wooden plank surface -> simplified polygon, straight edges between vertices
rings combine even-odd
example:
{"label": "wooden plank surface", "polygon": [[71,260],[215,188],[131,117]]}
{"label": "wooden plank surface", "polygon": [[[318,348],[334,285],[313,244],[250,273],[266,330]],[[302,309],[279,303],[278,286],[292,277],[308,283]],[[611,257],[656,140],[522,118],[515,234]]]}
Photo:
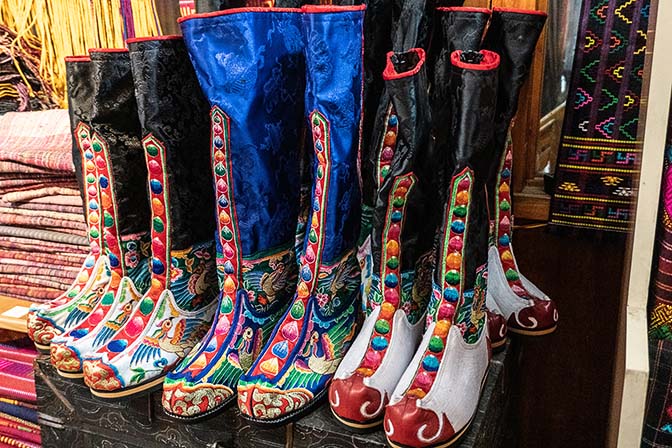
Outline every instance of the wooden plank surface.
{"label": "wooden plank surface", "polygon": [[26,321],[27,317],[27,313],[30,306],[30,302],[0,295],[0,329],[4,329],[19,332],[26,333],[27,331]]}

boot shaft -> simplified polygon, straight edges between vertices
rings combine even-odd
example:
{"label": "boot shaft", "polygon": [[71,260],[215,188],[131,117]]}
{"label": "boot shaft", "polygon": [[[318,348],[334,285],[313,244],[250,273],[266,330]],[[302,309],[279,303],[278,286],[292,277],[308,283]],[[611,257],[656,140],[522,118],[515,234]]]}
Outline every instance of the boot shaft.
{"label": "boot shaft", "polygon": [[489,225],[485,190],[488,168],[494,153],[492,145],[492,127],[483,124],[493,122],[497,96],[499,56],[495,53],[484,50],[480,52],[466,52],[456,51],[451,54],[451,71],[449,76],[450,102],[451,108],[449,133],[451,182],[447,193],[448,200],[445,207],[434,281],[441,286],[442,297],[450,301],[462,298],[465,291],[474,288],[477,277],[477,270],[487,262],[488,232]]}
{"label": "boot shaft", "polygon": [[[218,150],[225,146],[229,148],[231,185],[224,179],[218,179],[218,169],[223,173],[226,161],[215,160],[215,173],[218,203],[228,204],[226,197],[231,189],[237,216],[237,236],[244,258],[286,246],[294,237],[298,213],[299,193],[299,157],[303,132],[303,99],[301,93],[304,87],[303,45],[299,10],[250,9],[243,11],[224,11],[212,17],[194,17],[180,22],[198,80],[212,108],[212,113],[221,116],[223,122],[213,126],[213,137],[225,137],[226,141],[214,140],[213,150]],[[258,47],[264,45],[265,51],[260,54]],[[214,58],[207,54],[218,54]]]}
{"label": "boot shaft", "polygon": [[495,195],[495,187],[498,169],[500,161],[503,156],[510,124],[517,111],[520,91],[530,71],[534,50],[546,20],[547,15],[540,11],[494,8],[492,19],[484,40],[483,47],[500,54],[501,60],[499,75],[499,89],[497,103],[497,111],[494,123],[494,132],[493,143],[496,153],[491,164],[488,179],[488,191],[490,206],[494,206],[492,199]]}
{"label": "boot shaft", "polygon": [[[362,35],[364,6],[332,8],[305,5],[302,9],[303,33],[305,37],[306,79],[305,108],[313,134],[314,157],[313,166],[314,173],[313,208],[309,225],[317,218],[320,222],[316,233],[321,233],[319,252],[323,263],[330,264],[339,260],[343,255],[354,247],[359,232],[360,208],[360,192],[357,169],[361,139],[362,93],[363,88],[362,41],[349,37],[355,35]],[[314,246],[311,228],[307,233],[304,247]]]}
{"label": "boot shaft", "polygon": [[94,133],[109,154],[110,184],[114,196],[111,200],[116,210],[116,229],[120,236],[145,233],[149,231],[149,211],[146,184],[147,172],[140,137],[140,124],[138,119],[129,54],[125,49],[94,49],[89,51],[92,62],[93,94],[93,104],[91,122]]}
{"label": "boot shaft", "polygon": [[[85,205],[85,187],[83,165],[84,152],[80,150],[75,133],[75,130],[80,122],[88,125],[91,116],[92,102],[91,63],[89,56],[74,56],[65,58],[66,72],[66,82],[68,101],[68,107],[73,140],[72,151],[72,157],[75,168],[75,173],[82,198]],[[86,206],[83,207],[86,215]]]}
{"label": "boot shaft", "polygon": [[166,204],[170,246],[168,250],[181,250],[211,239],[215,230],[214,221],[214,199],[212,186],[209,150],[209,119],[207,102],[199,86],[182,38],[178,36],[166,36],[159,38],[141,38],[128,40],[135,93],[145,149],[150,150],[149,139],[164,149],[166,184],[150,179],[149,188],[150,194],[160,194],[163,189],[167,190],[168,200]]}
{"label": "boot shaft", "polygon": [[480,49],[484,33],[491,14],[490,10],[483,8],[441,7],[435,11],[435,29],[432,37],[431,62],[434,68],[433,73],[431,91],[431,97],[434,126],[433,132],[437,146],[435,163],[438,167],[436,178],[437,189],[440,193],[439,204],[445,204],[447,200],[446,194],[450,181],[452,164],[448,156],[452,142],[449,135],[452,109],[451,102],[451,76],[452,68],[451,55],[455,50],[466,51],[476,51]]}
{"label": "boot shaft", "polygon": [[430,131],[431,121],[424,50],[417,48],[403,53],[388,53],[388,65],[383,73],[386,89],[379,112],[376,144],[379,186],[373,220],[372,249],[374,272],[381,272],[381,262],[390,262],[385,253],[385,247],[390,237],[400,243],[400,257],[392,261],[392,265],[398,265],[401,272],[413,270],[420,257],[431,249],[433,238],[438,216],[433,216],[431,204],[433,197],[433,168],[429,162],[432,158],[430,145]]}

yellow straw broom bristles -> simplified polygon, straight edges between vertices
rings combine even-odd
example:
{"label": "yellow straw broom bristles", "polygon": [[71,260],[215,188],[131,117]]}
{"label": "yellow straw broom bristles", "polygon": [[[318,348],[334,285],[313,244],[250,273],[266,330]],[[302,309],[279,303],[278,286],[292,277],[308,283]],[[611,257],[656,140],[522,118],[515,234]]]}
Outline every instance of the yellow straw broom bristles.
{"label": "yellow straw broom bristles", "polygon": [[[86,54],[88,48],[119,48],[124,46],[123,21],[121,14],[121,0],[1,0],[0,5],[0,22],[18,35],[9,48],[12,55],[18,54],[26,46],[35,49],[40,48],[40,75],[46,83],[53,87],[53,99],[62,107],[66,106],[65,89],[65,67],[64,60],[66,56]],[[156,17],[154,0],[131,0],[135,32],[136,36],[156,36],[162,34]],[[14,63],[29,89],[31,88],[15,59]],[[0,96],[9,95],[4,85]],[[31,97],[35,93],[30,91]]]}

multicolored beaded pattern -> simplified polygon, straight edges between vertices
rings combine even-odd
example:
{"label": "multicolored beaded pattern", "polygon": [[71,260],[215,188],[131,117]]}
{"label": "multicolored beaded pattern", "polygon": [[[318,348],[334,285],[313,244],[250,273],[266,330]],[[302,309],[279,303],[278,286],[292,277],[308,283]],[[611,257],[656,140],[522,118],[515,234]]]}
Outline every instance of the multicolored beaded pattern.
{"label": "multicolored beaded pattern", "polygon": [[384,299],[377,320],[374,325],[374,331],[367,351],[357,372],[363,376],[371,376],[381,364],[389,344],[392,333],[392,319],[400,303],[402,285],[400,245],[401,247],[401,234],[404,222],[407,196],[417,180],[416,176],[412,173],[396,177],[388,198],[388,205],[381,246],[385,251],[380,274],[383,280],[382,293]]}
{"label": "multicolored beaded pattern", "polygon": [[505,151],[501,161],[497,184],[498,190],[496,194],[498,199],[495,214],[495,235],[497,239],[496,243],[503,269],[507,280],[512,290],[520,297],[528,297],[528,294],[521,282],[516,261],[510,246],[512,229],[511,196],[510,190],[511,180],[512,158],[512,143],[510,134],[507,139],[507,143]]}
{"label": "multicolored beaded pattern", "polygon": [[121,246],[121,240],[117,231],[116,220],[117,214],[115,193],[113,188],[114,180],[112,175],[108,144],[99,134],[94,132],[92,140],[92,147],[94,152],[96,168],[98,175],[98,183],[103,214],[103,241],[113,275],[113,281],[115,285],[126,274],[124,259]]}
{"label": "multicolored beaded pattern", "polygon": [[223,253],[217,258],[218,271],[222,277],[222,296],[219,319],[226,319],[230,326],[235,307],[234,303],[240,280],[241,252],[238,233],[236,212],[233,206],[233,183],[231,177],[232,170],[229,145],[230,119],[219,107],[214,106],[211,112],[212,134],[212,157],[214,165],[213,171],[217,200],[216,208],[218,220],[219,240]]}
{"label": "multicolored beaded pattern", "polygon": [[169,240],[170,224],[167,211],[168,197],[168,184],[165,155],[165,149],[162,143],[149,133],[142,141],[146,159],[148,171],[152,223],[151,232],[152,255],[151,264],[152,277],[150,289],[148,295],[152,298],[158,299],[160,293],[164,290],[169,288],[170,282],[170,247]]}
{"label": "multicolored beaded pattern", "polygon": [[390,102],[386,116],[385,126],[385,130],[379,151],[377,169],[378,189],[390,173],[390,166],[395,152],[397,139],[398,127],[398,119],[393,104]]}
{"label": "multicolored beaded pattern", "polygon": [[171,260],[168,241],[170,228],[166,207],[168,202],[167,179],[167,173],[165,169],[165,149],[159,140],[150,134],[142,140],[148,171],[152,224],[150,235],[152,248],[150,289],[133,311],[133,314],[119,332],[112,337],[100,351],[107,352],[110,359],[123,351],[148,323],[161,293],[168,288],[170,280],[168,260]]}
{"label": "multicolored beaded pattern", "polygon": [[419,367],[414,379],[409,389],[408,394],[422,399],[430,390],[441,362],[449,330],[453,322],[458,301],[463,296],[463,255],[469,215],[469,207],[473,182],[473,173],[468,167],[457,174],[452,180],[450,201],[445,213],[444,220],[445,235],[443,240],[440,260],[441,278],[442,284],[439,288],[435,287],[433,300],[439,304],[432,313],[428,313],[428,322],[435,322],[435,326]]}
{"label": "multicolored beaded pattern", "polygon": [[86,186],[85,189],[87,202],[86,213],[86,217],[88,228],[88,236],[90,247],[90,255],[86,260],[84,264],[84,268],[79,274],[76,280],[77,286],[66,293],[66,296],[73,297],[84,287],[91,275],[95,264],[95,259],[101,254],[102,239],[102,235],[100,227],[100,201],[95,163],[93,161],[94,156],[91,146],[91,131],[89,125],[79,122],[75,130],[76,142],[83,157],[83,165],[85,182]]}
{"label": "multicolored beaded pattern", "polygon": [[317,167],[315,183],[313,190],[311,219],[308,231],[308,243],[305,251],[301,258],[300,278],[297,291],[299,299],[306,300],[313,291],[317,283],[317,276],[321,259],[322,249],[324,242],[323,233],[326,210],[327,192],[330,179],[330,168],[331,164],[329,142],[329,121],[318,111],[314,111],[311,115],[312,131],[314,143],[315,156],[317,160]]}
{"label": "multicolored beaded pattern", "polygon": [[[305,252],[301,256],[297,294],[289,313],[292,319],[275,337],[274,346],[287,340],[297,343],[301,339],[297,336],[301,333],[309,297],[313,293],[318,281],[318,276],[324,239],[323,232],[326,215],[326,205],[330,175],[330,150],[329,121],[318,111],[314,111],[310,116],[317,166],[312,199],[312,210]],[[278,374],[279,368],[278,360],[272,350],[267,350],[264,358],[258,365],[261,372],[272,377]],[[288,345],[282,351],[289,354],[294,349]],[[291,327],[292,336],[296,333],[297,337],[287,337]]]}

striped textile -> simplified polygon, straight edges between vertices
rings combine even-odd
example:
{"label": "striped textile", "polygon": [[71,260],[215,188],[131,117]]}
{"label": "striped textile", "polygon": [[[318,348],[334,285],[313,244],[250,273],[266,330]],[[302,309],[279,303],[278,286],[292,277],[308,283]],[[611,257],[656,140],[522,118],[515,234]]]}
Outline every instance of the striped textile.
{"label": "striped textile", "polygon": [[42,174],[51,175],[56,172],[52,170],[43,168],[38,168],[21,163],[0,160],[0,173],[4,173],[29,174]]}
{"label": "striped textile", "polygon": [[35,387],[32,362],[26,362],[12,359],[0,358],[0,396],[23,401],[36,402]]}
{"label": "striped textile", "polygon": [[72,188],[68,187],[61,187],[55,186],[53,187],[46,187],[32,190],[19,191],[3,194],[2,200],[8,202],[23,202],[40,197],[59,195],[75,196],[80,197],[80,192],[73,186]]}
{"label": "striped textile", "polygon": [[82,214],[58,212],[46,210],[34,210],[22,208],[6,207],[0,206],[0,214],[12,214],[22,216],[43,217],[58,220],[67,221],[85,225],[85,220]]}
{"label": "striped textile", "polygon": [[0,258],[0,273],[13,274],[19,274],[36,275],[67,279],[71,279],[75,277],[80,270],[79,267],[71,266],[59,266],[55,268],[53,262],[52,264],[31,262],[25,260],[5,259]]}
{"label": "striped textile", "polygon": [[637,134],[640,100],[644,67],[650,0],[583,0],[570,86],[555,174],[555,190],[551,204],[550,221],[554,225],[615,232],[629,232],[634,218],[631,212],[637,181],[641,152]]}
{"label": "striped textile", "polygon": [[63,266],[64,271],[72,269],[79,270],[84,260],[84,254],[48,254],[29,252],[25,252],[18,250],[7,250],[0,247],[0,259],[2,264],[20,264],[42,266],[52,266],[56,264]]}
{"label": "striped textile", "polygon": [[44,287],[39,287],[20,285],[2,285],[0,288],[0,294],[7,297],[42,303],[58,298],[64,291],[63,289],[56,289]]}
{"label": "striped textile", "polygon": [[68,110],[46,110],[35,112],[10,113],[0,116],[0,295],[40,302],[58,297],[69,287],[76,276],[89,250],[82,198],[75,178]]}
{"label": "striped textile", "polygon": [[[0,160],[18,163],[37,168],[74,173],[74,167],[70,150],[72,142],[69,125],[68,111],[63,109],[48,110],[22,113],[8,113],[0,117]],[[68,152],[62,149],[68,147]]]}
{"label": "striped textile", "polygon": [[57,243],[64,244],[66,248],[71,245],[82,246],[88,248],[88,240],[83,236],[80,237],[47,230],[41,230],[25,228],[20,228],[0,225],[0,237],[11,237],[35,240],[42,240],[49,243]]}
{"label": "striped textile", "polygon": [[84,220],[83,209],[81,205],[77,206],[33,202],[9,203],[0,200],[0,207],[8,207],[14,210],[46,211],[51,212],[63,213],[79,215],[81,220]]}
{"label": "striped textile", "polygon": [[39,197],[32,199],[21,201],[22,204],[38,203],[45,204],[51,204],[71,206],[82,207],[82,201],[81,196],[61,195],[54,195],[50,196]]}
{"label": "striped textile", "polygon": [[70,280],[47,276],[20,274],[19,275],[13,274],[3,274],[0,278],[0,289],[4,286],[20,285],[27,286],[44,287],[56,289],[66,289],[72,283]]}
{"label": "striped textile", "polygon": [[40,430],[39,426],[32,422],[4,413],[0,413],[0,433],[10,438],[24,443],[41,444]]}
{"label": "striped textile", "polygon": [[37,423],[38,419],[37,410],[31,407],[28,407],[24,404],[15,400],[13,403],[7,402],[0,400],[0,413],[10,415],[32,423]]}
{"label": "striped textile", "polygon": [[82,222],[63,221],[58,219],[40,216],[29,216],[11,213],[3,213],[0,209],[0,225],[20,226],[34,228],[34,229],[45,228],[49,230],[57,230],[60,232],[76,235],[84,235],[86,231],[86,224]]}

